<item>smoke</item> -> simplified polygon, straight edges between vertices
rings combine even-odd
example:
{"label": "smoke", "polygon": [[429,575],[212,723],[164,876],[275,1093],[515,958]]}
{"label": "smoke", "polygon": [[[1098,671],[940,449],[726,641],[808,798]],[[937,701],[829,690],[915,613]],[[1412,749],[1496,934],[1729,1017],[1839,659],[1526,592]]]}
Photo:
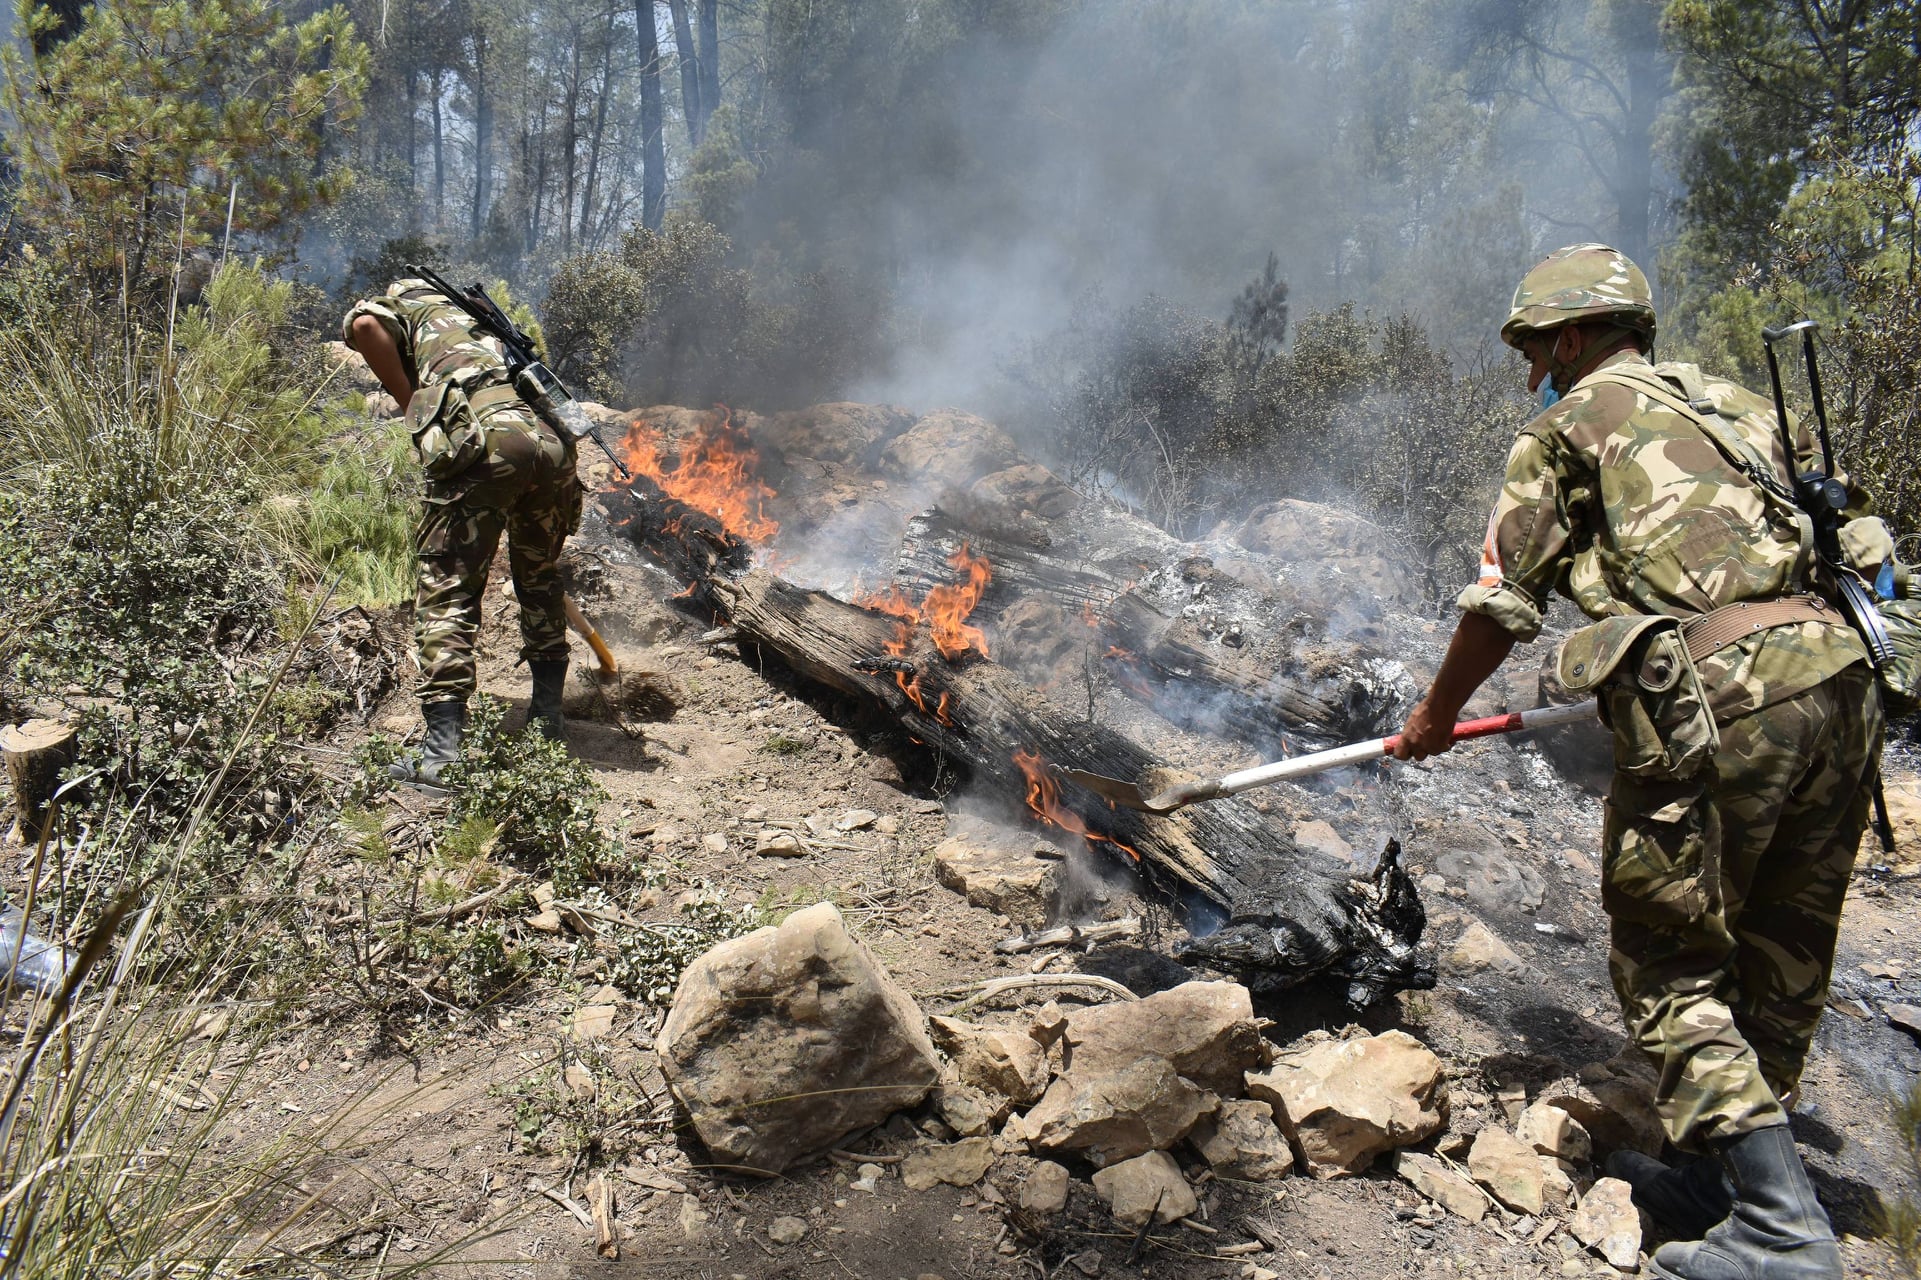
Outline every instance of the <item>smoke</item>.
{"label": "smoke", "polygon": [[1448,120],[1449,136],[1421,137],[1417,120],[1380,121],[1374,98],[1394,68],[1343,6],[1132,2],[1037,9],[1054,16],[1014,16],[988,4],[977,27],[932,44],[885,21],[826,40],[808,73],[770,71],[771,98],[795,149],[765,168],[729,228],[747,245],[805,245],[821,267],[863,278],[891,298],[893,322],[880,349],[847,386],[848,397],[928,408],[948,404],[999,417],[1003,367],[1043,338],[1087,321],[1091,311],[1156,295],[1205,317],[1224,318],[1232,298],[1274,252],[1298,308],[1348,301],[1421,314],[1452,343],[1468,344],[1497,322],[1514,281],[1535,254],[1520,217],[1518,179],[1534,166],[1526,153],[1493,157],[1483,120]]}

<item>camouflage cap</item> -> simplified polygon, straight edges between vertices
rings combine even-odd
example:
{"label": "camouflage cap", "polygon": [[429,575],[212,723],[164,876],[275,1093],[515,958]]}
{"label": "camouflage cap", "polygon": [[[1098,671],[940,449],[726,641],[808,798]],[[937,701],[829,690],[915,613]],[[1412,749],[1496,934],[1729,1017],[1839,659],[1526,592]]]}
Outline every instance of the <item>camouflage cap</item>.
{"label": "camouflage cap", "polygon": [[1622,325],[1654,335],[1656,323],[1650,288],[1644,273],[1622,253],[1606,245],[1588,243],[1560,248],[1527,273],[1514,294],[1510,314],[1500,333],[1504,343],[1518,349],[1526,334],[1592,319],[1609,318]]}

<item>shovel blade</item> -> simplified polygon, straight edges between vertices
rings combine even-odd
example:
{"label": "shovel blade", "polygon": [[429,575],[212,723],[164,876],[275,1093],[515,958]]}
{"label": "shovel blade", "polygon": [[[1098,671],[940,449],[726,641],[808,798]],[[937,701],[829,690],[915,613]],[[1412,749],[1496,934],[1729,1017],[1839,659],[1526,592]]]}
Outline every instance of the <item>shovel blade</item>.
{"label": "shovel blade", "polygon": [[1217,782],[1187,782],[1149,795],[1138,784],[1081,770],[1055,766],[1055,773],[1119,806],[1148,814],[1163,815],[1199,801],[1220,795]]}

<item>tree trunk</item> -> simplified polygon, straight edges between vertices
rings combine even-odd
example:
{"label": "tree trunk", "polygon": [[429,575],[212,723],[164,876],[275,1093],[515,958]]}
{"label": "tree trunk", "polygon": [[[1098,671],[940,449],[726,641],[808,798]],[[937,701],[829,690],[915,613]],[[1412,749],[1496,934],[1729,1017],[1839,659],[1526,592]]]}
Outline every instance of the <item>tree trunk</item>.
{"label": "tree trunk", "polygon": [[645,480],[607,501],[631,538],[692,587],[688,600],[735,625],[742,645],[770,650],[798,674],[859,699],[968,778],[976,792],[1020,802],[1143,872],[1152,884],[1191,913],[1193,938],[1176,954],[1239,974],[1258,990],[1279,990],[1318,976],[1345,982],[1349,1000],[1359,1006],[1390,992],[1433,983],[1433,974],[1414,951],[1426,917],[1392,843],[1371,882],[1356,882],[1348,870],[1309,859],[1275,821],[1237,797],[1198,805],[1162,817],[1111,807],[1093,794],[1058,781],[1050,766],[1059,763],[1123,778],[1139,778],[1158,763],[1142,747],[1113,730],[1065,713],[1006,668],[970,653],[951,663],[939,656],[923,628],[903,636],[898,620],[754,570],[734,578],[748,550],[700,514],[666,497]]}
{"label": "tree trunk", "polygon": [[1637,0],[1629,9],[1633,25],[1623,48],[1626,65],[1626,107],[1623,117],[1613,186],[1617,209],[1617,242],[1631,260],[1647,265],[1652,257],[1651,217],[1655,202],[1653,171],[1656,123],[1666,97],[1672,92],[1673,66],[1663,48],[1660,24],[1663,5],[1657,0]]}
{"label": "tree trunk", "polygon": [[469,221],[470,238],[479,239],[486,225],[489,208],[493,122],[493,102],[489,82],[491,69],[487,56],[487,35],[483,26],[476,24],[473,36],[474,45],[472,82],[475,106],[474,189]]}
{"label": "tree trunk", "polygon": [[655,0],[636,0],[635,13],[639,46],[640,100],[640,125],[643,146],[642,169],[642,224],[649,230],[658,231],[663,224],[665,197],[664,115],[660,74],[660,50],[656,20],[657,10]]}
{"label": "tree trunk", "polygon": [[442,108],[442,69],[436,67],[431,80],[432,93],[431,112],[432,125],[434,224],[438,228],[445,224],[445,173],[444,128]]}
{"label": "tree trunk", "polygon": [[695,45],[687,8],[688,0],[668,0],[673,24],[683,102],[683,112],[691,146],[697,148],[702,140],[705,115],[702,110],[700,61]]}
{"label": "tree trunk", "polygon": [[73,759],[77,736],[75,728],[54,720],[36,719],[0,730],[0,755],[4,760],[16,816],[15,841],[36,845],[43,835],[50,801],[57,786],[59,774]]}
{"label": "tree trunk", "polygon": [[569,42],[569,69],[562,110],[562,138],[560,150],[562,193],[560,209],[561,249],[563,255],[571,252],[576,191],[579,99],[582,87],[582,67],[579,32],[575,29]]}
{"label": "tree trunk", "polygon": [[698,24],[701,124],[701,136],[705,138],[708,126],[720,103],[720,65],[718,49],[718,0],[698,0]]}
{"label": "tree trunk", "polygon": [[616,11],[610,6],[602,42],[602,61],[598,94],[595,106],[593,127],[589,140],[588,160],[580,211],[578,239],[583,248],[592,249],[595,243],[593,211],[595,204],[606,131],[609,104],[613,96],[612,64],[614,16]]}

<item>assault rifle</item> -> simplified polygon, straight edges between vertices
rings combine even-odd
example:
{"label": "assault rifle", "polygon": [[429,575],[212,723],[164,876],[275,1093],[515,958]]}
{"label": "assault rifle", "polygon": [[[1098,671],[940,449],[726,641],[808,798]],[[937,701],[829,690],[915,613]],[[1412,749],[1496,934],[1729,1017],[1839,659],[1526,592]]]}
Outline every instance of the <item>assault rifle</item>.
{"label": "assault rifle", "polygon": [[498,340],[506,356],[509,376],[516,392],[543,422],[567,440],[592,439],[607,456],[623,480],[632,480],[631,474],[559,378],[540,360],[531,337],[511,320],[478,282],[462,291],[425,267],[407,266],[408,273],[427,282],[470,316],[482,332]]}
{"label": "assault rifle", "polygon": [[[1871,668],[1877,671],[1896,657],[1873,591],[1844,562],[1840,541],[1841,513],[1849,503],[1847,488],[1837,479],[1832,443],[1819,374],[1815,342],[1816,320],[1803,319],[1779,328],[1763,327],[1762,331],[1778,425],[1791,479],[1791,497],[1812,522],[1815,550],[1837,586],[1843,614],[1861,638],[1869,654]],[[1796,333],[1801,334],[1803,355],[1821,451],[1821,470],[1797,474],[1797,453],[1786,410],[1782,379],[1773,344]],[[1876,772],[1873,795],[1875,826],[1885,851],[1893,853],[1895,845],[1880,775]]]}

